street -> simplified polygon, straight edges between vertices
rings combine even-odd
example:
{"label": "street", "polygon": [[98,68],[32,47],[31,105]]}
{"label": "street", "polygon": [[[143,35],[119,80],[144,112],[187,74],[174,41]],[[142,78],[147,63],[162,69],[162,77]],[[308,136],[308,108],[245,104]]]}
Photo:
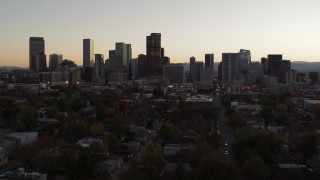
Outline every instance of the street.
{"label": "street", "polygon": [[217,129],[221,134],[224,141],[223,145],[222,146],[219,151],[220,152],[226,156],[226,157],[231,158],[230,149],[232,143],[234,139],[233,131],[231,127],[229,127],[226,121],[225,114],[225,109],[221,102],[221,97],[219,96],[215,96],[213,100],[213,102],[219,109],[217,122],[218,124]]}

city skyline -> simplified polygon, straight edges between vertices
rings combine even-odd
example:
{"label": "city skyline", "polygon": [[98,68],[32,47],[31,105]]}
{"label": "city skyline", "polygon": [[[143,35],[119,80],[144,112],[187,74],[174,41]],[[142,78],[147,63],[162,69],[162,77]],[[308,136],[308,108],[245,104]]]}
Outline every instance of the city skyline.
{"label": "city skyline", "polygon": [[[0,46],[0,66],[18,66],[29,67],[28,43],[29,37],[44,37],[46,44],[45,54],[62,54],[64,58],[72,60],[82,66],[82,39],[89,38],[94,40],[94,54],[103,54],[105,58],[109,58],[108,53],[113,47],[116,42],[126,42],[132,45],[132,58],[136,58],[140,54],[146,54],[145,37],[151,33],[162,33],[162,46],[165,50],[172,63],[189,62],[190,56],[195,56],[197,60],[204,61],[206,54],[211,53],[215,54],[215,62],[221,62],[222,53],[237,52],[241,49],[247,49],[251,51],[251,61],[260,61],[260,57],[265,57],[269,54],[283,54],[283,58],[294,61],[320,61],[319,49],[320,45],[319,37],[320,25],[317,19],[320,15],[320,2],[313,0],[307,2],[293,1],[280,1],[256,2],[248,0],[244,2],[230,1],[221,1],[213,2],[209,1],[191,2],[172,1],[162,1],[154,8],[155,3],[147,1],[134,2],[128,1],[114,2],[94,1],[96,2],[77,1],[77,6],[73,6],[75,1],[64,2],[59,0],[54,2],[44,2],[37,0],[31,0],[27,2],[9,1],[2,2],[0,9],[0,21],[3,25]],[[82,13],[87,9],[92,9],[95,13]],[[122,15],[114,18],[113,14],[121,11]],[[159,13],[151,13],[158,10]]]}

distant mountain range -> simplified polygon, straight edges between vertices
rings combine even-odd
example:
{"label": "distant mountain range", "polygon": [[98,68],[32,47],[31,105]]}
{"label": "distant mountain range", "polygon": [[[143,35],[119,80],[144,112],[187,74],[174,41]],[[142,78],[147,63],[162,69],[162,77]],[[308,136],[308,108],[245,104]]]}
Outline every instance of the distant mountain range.
{"label": "distant mountain range", "polygon": [[0,66],[0,70],[9,70],[10,71],[16,69],[29,69],[24,67],[8,66]]}
{"label": "distant mountain range", "polygon": [[[291,69],[294,69],[298,71],[299,72],[304,72],[315,71],[319,71],[320,73],[320,62],[313,62],[297,61],[291,61]],[[218,69],[218,67],[219,63],[217,62],[218,63],[214,63],[214,68],[216,72]]]}
{"label": "distant mountain range", "polygon": [[312,62],[296,61],[291,61],[291,68],[296,70],[299,71],[320,71],[320,62]]}
{"label": "distant mountain range", "polygon": [[[296,61],[291,61],[291,68],[296,70],[300,72],[318,71],[320,72],[320,62],[314,62]],[[29,69],[24,67],[8,66],[0,66],[0,70],[4,70],[4,69],[8,70],[19,69]],[[218,71],[218,68],[219,62],[215,62],[214,65],[214,70],[217,71]],[[189,71],[189,63],[184,63],[185,65],[185,71]]]}

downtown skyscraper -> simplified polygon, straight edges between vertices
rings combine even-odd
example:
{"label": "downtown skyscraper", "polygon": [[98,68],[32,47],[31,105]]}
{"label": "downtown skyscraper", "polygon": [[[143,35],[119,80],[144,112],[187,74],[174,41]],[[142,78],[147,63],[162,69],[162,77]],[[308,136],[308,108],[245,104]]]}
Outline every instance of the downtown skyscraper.
{"label": "downtown skyscraper", "polygon": [[46,65],[45,46],[45,42],[43,37],[30,37],[29,42],[29,69],[30,71],[39,72],[39,71],[44,69],[44,67],[40,67]]}
{"label": "downtown skyscraper", "polygon": [[108,71],[109,75],[113,74],[113,75],[117,74],[118,77],[123,76],[123,80],[131,79],[130,74],[131,70],[130,65],[132,58],[132,53],[131,44],[127,44],[122,42],[116,42],[115,45],[115,50],[110,50],[109,53],[109,58],[106,64],[107,68],[107,73]]}
{"label": "downtown skyscraper", "polygon": [[151,35],[146,37],[146,56],[147,60],[146,65],[146,75],[158,76],[162,76],[163,70],[163,65],[171,63],[169,58],[164,56],[164,50],[161,46],[161,34],[159,33],[151,33]]}
{"label": "downtown skyscraper", "polygon": [[208,68],[212,70],[213,72],[214,68],[214,54],[205,54],[205,68]]}
{"label": "downtown skyscraper", "polygon": [[94,68],[94,59],[95,61],[94,52],[94,43],[92,39],[83,39],[83,67],[84,69],[90,67]]}
{"label": "downtown skyscraper", "polygon": [[239,57],[239,79],[242,83],[243,84],[247,84],[248,82],[248,78],[249,64],[251,61],[251,54],[250,50],[242,49],[240,49],[238,59]]}
{"label": "downtown skyscraper", "polygon": [[223,86],[232,85],[238,84],[239,76],[239,53],[222,53],[221,70],[221,76]]}
{"label": "downtown skyscraper", "polygon": [[52,54],[50,55],[49,56],[49,70],[52,71],[57,71],[59,69],[59,65],[61,64],[63,59],[63,55],[61,54]]}

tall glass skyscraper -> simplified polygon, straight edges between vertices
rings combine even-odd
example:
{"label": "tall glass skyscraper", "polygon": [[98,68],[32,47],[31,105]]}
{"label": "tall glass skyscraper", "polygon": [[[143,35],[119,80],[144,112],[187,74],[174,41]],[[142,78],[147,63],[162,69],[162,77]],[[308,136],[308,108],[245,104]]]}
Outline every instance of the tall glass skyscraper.
{"label": "tall glass skyscraper", "polygon": [[238,84],[239,76],[239,61],[238,59],[239,53],[222,53],[222,57],[221,66],[222,74],[221,72],[222,83],[224,86],[229,85],[233,85]]}
{"label": "tall glass skyscraper", "polygon": [[60,64],[62,63],[63,57],[61,54],[51,54],[49,57],[49,70],[52,71],[57,71],[59,67]]}
{"label": "tall glass skyscraper", "polygon": [[94,67],[94,43],[92,39],[83,39],[83,68],[90,67]]}
{"label": "tall glass skyscraper", "polygon": [[163,71],[162,69],[163,67],[163,61],[164,51],[161,47],[161,34],[159,33],[151,33],[151,35],[146,37],[146,50],[147,64],[146,71],[147,75],[155,75],[157,76],[162,75]]}
{"label": "tall glass skyscraper", "polygon": [[249,62],[251,62],[251,55],[250,50],[242,49],[240,49],[239,54],[239,72],[242,74],[246,75],[248,72]]}
{"label": "tall glass skyscraper", "polygon": [[210,72],[212,76],[213,79],[214,75],[214,54],[205,54],[205,68],[210,70]]}
{"label": "tall glass skyscraper", "polygon": [[[38,72],[39,70],[39,64],[44,64],[42,63],[38,63],[39,59],[43,60],[43,56],[45,55],[45,42],[43,37],[30,37],[29,42],[29,70],[31,71]],[[42,57],[39,57],[40,56]]]}

